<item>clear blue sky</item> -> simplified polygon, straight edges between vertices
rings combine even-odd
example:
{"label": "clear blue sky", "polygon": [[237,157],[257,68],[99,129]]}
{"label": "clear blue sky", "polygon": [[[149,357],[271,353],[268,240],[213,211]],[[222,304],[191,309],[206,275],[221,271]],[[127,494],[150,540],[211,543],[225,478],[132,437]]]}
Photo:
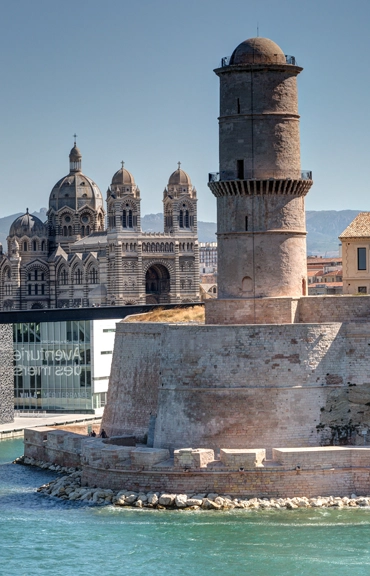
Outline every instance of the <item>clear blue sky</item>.
{"label": "clear blue sky", "polygon": [[0,40],[1,76],[1,196],[0,217],[29,208],[33,211],[48,205],[49,194],[56,181],[68,172],[68,155],[76,131],[83,158],[83,172],[95,180],[104,194],[122,159],[141,189],[143,214],[162,211],[162,192],[179,159],[198,190],[199,220],[216,220],[215,200],[207,186],[207,172],[218,171],[218,79],[213,72],[222,57],[230,54],[241,41],[254,36],[259,22],[259,35],[273,39],[288,54],[294,55],[304,70],[299,77],[299,106],[301,117],[301,139],[302,169],[312,169],[315,183],[307,198],[307,209],[353,209],[370,210],[369,106],[370,98],[370,0],[104,0],[1,0]]}

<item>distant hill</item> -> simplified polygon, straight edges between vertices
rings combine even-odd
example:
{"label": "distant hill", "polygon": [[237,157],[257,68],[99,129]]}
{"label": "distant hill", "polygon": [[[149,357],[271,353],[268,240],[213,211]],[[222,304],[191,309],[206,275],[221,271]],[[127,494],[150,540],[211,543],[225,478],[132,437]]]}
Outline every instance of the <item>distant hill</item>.
{"label": "distant hill", "polygon": [[[307,237],[307,248],[308,254],[312,254],[332,256],[338,253],[339,242],[338,237],[360,211],[356,210],[344,210],[340,211],[331,210],[327,211],[306,211]],[[142,228],[144,232],[159,232],[163,231],[163,213],[145,215],[141,218]],[[198,236],[200,242],[216,242],[216,223],[212,222],[208,222],[198,221]],[[0,218],[0,241],[3,245],[6,252],[6,239],[8,235],[11,224],[22,213],[17,213],[6,217]],[[40,211],[32,213],[43,221],[46,221],[46,208],[41,208]]]}
{"label": "distant hill", "polygon": [[329,257],[338,253],[340,243],[338,237],[358,214],[360,210],[343,210],[339,211],[331,210],[326,211],[306,211],[307,241],[307,250],[308,254],[326,255]]}
{"label": "distant hill", "polygon": [[[163,232],[163,213],[158,213],[156,214],[151,214],[143,216],[141,219],[142,230],[146,232]],[[216,236],[216,223],[210,222],[203,222],[198,220],[198,237],[200,242],[213,242],[217,241]]]}

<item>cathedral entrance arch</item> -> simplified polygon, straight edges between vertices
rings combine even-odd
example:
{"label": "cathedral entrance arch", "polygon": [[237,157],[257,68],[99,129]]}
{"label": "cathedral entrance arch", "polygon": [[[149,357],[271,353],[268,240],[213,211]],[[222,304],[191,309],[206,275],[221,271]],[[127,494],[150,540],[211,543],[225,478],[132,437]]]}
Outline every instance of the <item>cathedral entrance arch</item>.
{"label": "cathedral entrance arch", "polygon": [[167,303],[170,299],[169,295],[170,291],[170,275],[168,270],[163,264],[153,264],[146,273],[146,301],[148,304],[157,303]]}

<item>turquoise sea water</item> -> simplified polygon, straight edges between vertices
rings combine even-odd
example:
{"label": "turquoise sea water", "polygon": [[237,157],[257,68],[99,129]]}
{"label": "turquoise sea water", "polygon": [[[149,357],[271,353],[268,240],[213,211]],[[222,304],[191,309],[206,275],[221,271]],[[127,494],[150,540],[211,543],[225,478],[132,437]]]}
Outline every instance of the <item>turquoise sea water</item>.
{"label": "turquoise sea water", "polygon": [[227,513],[150,511],[109,507],[95,507],[48,498],[35,492],[38,486],[54,478],[55,474],[8,463],[22,452],[22,440],[0,441],[0,576],[127,576],[228,575],[275,576],[298,575],[317,576],[370,576],[370,509],[353,510],[235,511]]}

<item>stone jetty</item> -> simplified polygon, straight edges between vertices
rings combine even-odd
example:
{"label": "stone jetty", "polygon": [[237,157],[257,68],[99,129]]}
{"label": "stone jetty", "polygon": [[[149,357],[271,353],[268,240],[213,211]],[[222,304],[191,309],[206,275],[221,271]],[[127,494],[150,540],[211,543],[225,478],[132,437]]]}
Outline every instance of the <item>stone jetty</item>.
{"label": "stone jetty", "polygon": [[237,509],[260,510],[277,510],[286,509],[291,510],[303,508],[354,508],[370,506],[370,495],[360,496],[353,494],[341,497],[327,496],[320,496],[312,498],[303,497],[269,498],[244,498],[239,498],[229,495],[213,493],[185,494],[178,494],[162,492],[137,492],[130,490],[115,491],[111,489],[94,488],[81,486],[81,470],[71,467],[64,467],[30,458],[20,457],[13,462],[20,464],[39,467],[63,474],[58,478],[38,488],[38,492],[50,497],[54,497],[70,501],[82,502],[91,505],[112,505],[120,507],[126,507],[145,508],[161,510],[230,510]]}

